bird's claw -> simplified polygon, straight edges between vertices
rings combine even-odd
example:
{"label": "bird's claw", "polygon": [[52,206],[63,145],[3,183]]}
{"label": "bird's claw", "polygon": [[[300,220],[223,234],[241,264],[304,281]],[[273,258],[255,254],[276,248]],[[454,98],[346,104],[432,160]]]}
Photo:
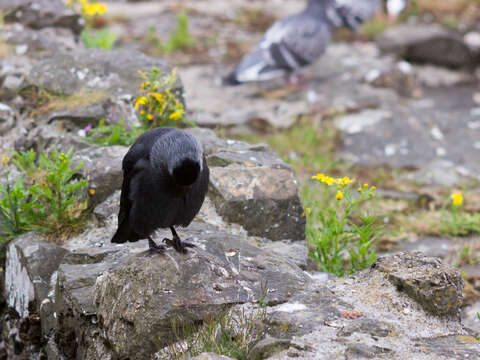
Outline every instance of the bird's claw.
{"label": "bird's claw", "polygon": [[187,247],[193,248],[195,245],[191,243],[183,241],[178,237],[174,237],[173,239],[164,238],[163,241],[166,245],[172,247],[178,252],[183,253],[187,253]]}
{"label": "bird's claw", "polygon": [[158,245],[150,238],[148,238],[149,249],[151,252],[164,253],[164,251],[167,249],[162,245]]}

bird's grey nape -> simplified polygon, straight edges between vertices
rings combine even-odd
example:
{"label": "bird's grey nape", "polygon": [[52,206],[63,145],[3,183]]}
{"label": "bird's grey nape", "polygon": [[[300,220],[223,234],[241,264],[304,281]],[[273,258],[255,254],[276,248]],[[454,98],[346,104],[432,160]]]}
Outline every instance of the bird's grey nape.
{"label": "bird's grey nape", "polygon": [[188,159],[195,162],[198,162],[200,166],[200,172],[203,168],[203,150],[197,139],[192,135],[182,130],[174,129],[166,134],[155,142],[150,153],[150,161],[153,168],[157,171],[167,170],[169,175],[172,176],[175,168],[181,164],[183,160]]}

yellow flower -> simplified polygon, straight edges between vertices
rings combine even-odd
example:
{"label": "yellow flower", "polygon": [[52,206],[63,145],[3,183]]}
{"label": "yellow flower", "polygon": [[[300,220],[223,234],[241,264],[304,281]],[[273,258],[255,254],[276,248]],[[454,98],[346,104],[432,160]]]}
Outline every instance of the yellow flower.
{"label": "yellow flower", "polygon": [[341,178],[335,179],[335,183],[340,186],[343,187],[347,186],[351,183],[354,182],[354,179],[350,179],[349,177],[345,177]]}
{"label": "yellow flower", "polygon": [[368,183],[365,183],[363,186],[364,190],[367,190],[368,188]]}
{"label": "yellow flower", "polygon": [[4,165],[6,165],[10,162],[11,158],[7,156],[3,157],[2,161]]}
{"label": "yellow flower", "polygon": [[95,189],[92,188],[90,189],[89,190],[90,195],[94,195],[95,193]]}
{"label": "yellow flower", "polygon": [[336,200],[341,201],[343,198],[343,192],[340,190],[338,190],[336,196]]}
{"label": "yellow flower", "polygon": [[176,121],[177,120],[182,116],[183,111],[181,110],[176,110],[176,111],[169,115],[169,119]]}
{"label": "yellow flower", "polygon": [[331,177],[327,176],[323,174],[320,173],[312,177],[312,179],[315,179],[328,185],[329,186],[331,186],[335,181],[335,179]]}
{"label": "yellow flower", "polygon": [[306,209],[305,207],[305,211],[307,215],[310,215],[311,213],[311,208],[307,207]]}
{"label": "yellow flower", "polygon": [[148,102],[148,98],[144,96],[142,97],[140,97],[136,100],[135,107],[138,111],[140,105],[146,105]]}
{"label": "yellow flower", "polygon": [[93,16],[98,15],[102,15],[106,13],[106,8],[105,4],[101,3],[94,3],[82,2],[83,11],[86,15]]}
{"label": "yellow flower", "polygon": [[370,194],[374,194],[373,193],[376,189],[375,185],[374,187],[373,185],[370,189]]}
{"label": "yellow flower", "polygon": [[364,193],[362,192],[364,191],[362,187],[360,187],[356,190],[360,193]]}
{"label": "yellow flower", "polygon": [[452,205],[455,206],[460,206],[462,205],[464,200],[463,196],[461,192],[456,192],[451,195]]}
{"label": "yellow flower", "polygon": [[142,89],[146,89],[150,84],[150,82],[148,81],[143,82],[140,86],[141,88]]}
{"label": "yellow flower", "polygon": [[151,121],[153,119],[153,115],[152,114],[148,114],[147,117],[147,119]]}
{"label": "yellow flower", "polygon": [[146,112],[144,111],[146,110],[141,110],[140,113],[141,116],[144,116]]}

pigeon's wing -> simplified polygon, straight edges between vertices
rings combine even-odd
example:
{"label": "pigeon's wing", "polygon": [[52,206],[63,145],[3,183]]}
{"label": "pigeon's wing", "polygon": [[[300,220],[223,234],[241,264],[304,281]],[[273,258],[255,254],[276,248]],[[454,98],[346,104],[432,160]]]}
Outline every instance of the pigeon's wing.
{"label": "pigeon's wing", "polygon": [[257,81],[268,80],[277,77],[306,65],[314,61],[322,55],[330,39],[330,32],[328,23],[323,18],[316,18],[305,13],[301,13],[278,21],[266,32],[263,39],[252,53],[246,55],[238,66],[235,71],[236,79],[240,82]]}
{"label": "pigeon's wing", "polygon": [[337,13],[343,20],[342,24],[337,25],[346,26],[355,29],[363,23],[367,21],[376,14],[379,10],[381,6],[381,0],[365,0],[361,1],[357,0],[335,0],[337,7]]}

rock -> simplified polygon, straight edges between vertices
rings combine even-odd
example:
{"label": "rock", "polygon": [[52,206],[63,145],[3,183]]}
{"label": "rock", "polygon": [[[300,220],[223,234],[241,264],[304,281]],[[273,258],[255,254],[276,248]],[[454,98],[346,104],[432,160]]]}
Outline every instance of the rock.
{"label": "rock", "polygon": [[80,171],[84,177],[86,177],[88,181],[91,197],[90,196],[92,206],[99,204],[121,187],[123,177],[122,166],[122,160],[128,149],[122,146],[90,148],[76,152],[72,161],[73,167],[83,160],[83,165]]}
{"label": "rock", "polygon": [[220,355],[213,353],[203,353],[199,355],[192,358],[190,359],[193,360],[234,360],[231,358],[226,356]]}
{"label": "rock", "polygon": [[210,187],[208,195],[212,200],[218,214],[228,222],[239,224],[251,235],[264,237],[273,240],[303,240],[305,236],[305,219],[302,215],[303,211],[297,189],[297,181],[290,166],[285,163],[264,144],[251,145],[240,141],[226,140],[216,137],[213,131],[206,129],[195,128],[188,130],[199,139],[205,151],[210,169]]}
{"label": "rock", "polygon": [[83,19],[74,11],[66,6],[64,2],[60,0],[36,0],[32,1],[26,0],[1,0],[0,7],[4,15],[5,22],[18,22],[32,28],[37,29],[54,26],[70,28],[78,34],[83,29],[84,23]]}
{"label": "rock", "polygon": [[384,120],[391,119],[392,113],[388,111],[382,110],[365,110],[357,114],[351,114],[340,117],[335,122],[338,129],[348,134],[356,134],[361,132],[367,127],[374,127],[378,123]]}
{"label": "rock", "polygon": [[[160,72],[168,74],[172,70],[164,61],[150,57],[138,52],[133,54],[131,51],[117,50],[88,49],[76,51],[72,53],[57,53],[35,65],[26,80],[28,85],[37,87],[57,94],[70,95],[95,91],[107,93],[112,95],[136,94],[142,81],[138,74],[138,70],[151,71],[153,67],[159,68]],[[179,80],[172,89],[181,99],[181,85]]]}
{"label": "rock", "polygon": [[305,219],[302,215],[303,209],[297,192],[297,182],[291,170],[257,166],[249,167],[234,165],[224,167],[214,167],[210,169],[210,194],[219,214],[228,221],[240,224],[252,235],[265,237],[274,240],[290,239],[295,240],[303,240],[305,236]]}
{"label": "rock", "polygon": [[[402,253],[379,259],[371,269],[360,272],[348,278],[330,280],[326,283],[316,283],[304,292],[292,296],[288,303],[281,304],[267,309],[267,334],[272,338],[265,343],[278,344],[265,349],[275,349],[275,354],[270,354],[269,359],[288,359],[293,354],[301,359],[371,358],[406,359],[460,359],[474,357],[480,355],[480,344],[464,330],[457,316],[462,295],[461,276],[458,271],[436,259],[426,257],[418,253]],[[418,286],[420,290],[412,297],[407,289]],[[451,351],[447,344],[453,345],[458,352]],[[391,276],[402,280],[392,281]],[[439,345],[438,349],[433,349],[434,344]],[[420,353],[418,348],[426,348]]]}
{"label": "rock", "polygon": [[294,266],[281,259],[252,246],[242,239],[224,234],[203,232],[193,239],[198,247],[185,256],[174,252],[166,256],[154,256],[147,254],[140,254],[124,262],[121,266],[99,278],[95,286],[95,302],[99,319],[103,326],[109,343],[119,356],[135,359],[142,359],[173,341],[171,329],[172,321],[180,321],[185,324],[192,324],[211,316],[227,306],[237,303],[254,302],[263,296],[261,292],[262,283],[269,287],[264,300],[273,303],[286,302],[288,293],[296,293],[308,283],[307,277]]}
{"label": "rock", "polygon": [[450,315],[458,315],[460,307],[462,303],[462,295],[464,284],[463,279],[458,270],[442,263],[439,259],[426,257],[422,253],[404,253],[393,256],[380,258],[372,267],[381,272],[388,274],[388,278],[398,290],[404,292],[414,299],[426,310],[437,316]]}
{"label": "rock", "polygon": [[6,133],[12,128],[15,126],[16,122],[16,114],[14,110],[9,106],[5,104],[1,103],[0,104],[0,136],[5,134]]}
{"label": "rock", "polygon": [[277,241],[273,242],[268,242],[264,245],[260,247],[267,251],[272,251],[291,261],[301,268],[301,269],[306,270],[311,264],[310,259],[308,255],[308,250],[307,246],[306,241],[299,241],[295,242],[285,241]]}
{"label": "rock", "polygon": [[287,339],[276,339],[268,336],[256,343],[250,351],[249,350],[248,358],[252,360],[261,360],[269,358],[276,353],[289,348],[291,344],[291,341]]}
{"label": "rock", "polygon": [[464,42],[462,38],[452,33],[438,25],[423,25],[401,24],[390,28],[377,38],[377,43],[381,50],[392,53],[409,61],[423,63],[427,63],[454,68],[468,67],[474,64],[475,56],[470,49]]}
{"label": "rock", "polygon": [[43,241],[38,234],[32,233],[28,233],[19,237],[10,244],[8,248],[6,257],[5,284],[7,295],[7,300],[8,306],[14,308],[21,317],[26,317],[33,312],[38,312],[41,304],[50,290],[50,279],[52,275],[57,269],[67,251],[60,247],[51,243]]}

